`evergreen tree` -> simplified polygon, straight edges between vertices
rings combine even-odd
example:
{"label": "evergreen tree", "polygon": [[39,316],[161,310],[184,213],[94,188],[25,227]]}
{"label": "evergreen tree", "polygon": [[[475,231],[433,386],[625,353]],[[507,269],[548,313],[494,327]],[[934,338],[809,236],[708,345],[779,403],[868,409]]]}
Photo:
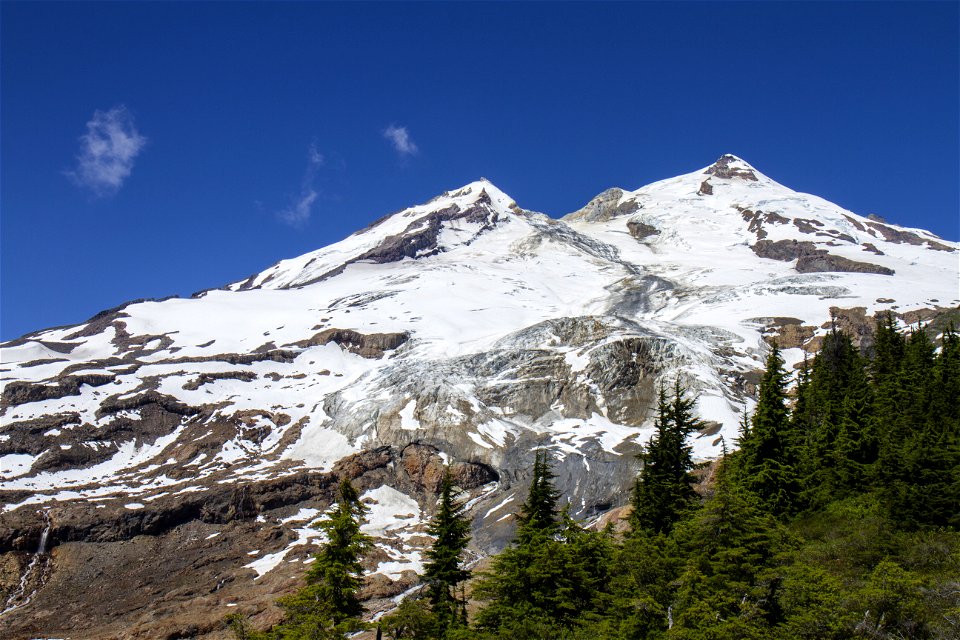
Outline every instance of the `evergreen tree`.
{"label": "evergreen tree", "polygon": [[347,633],[364,628],[360,618],[364,610],[359,600],[363,571],[360,559],[370,546],[369,537],[360,531],[367,508],[360,502],[358,492],[345,477],[339,485],[336,505],[326,519],[316,526],[326,534],[327,542],[317,554],[306,576],[307,585],[294,594],[280,599],[278,603],[284,612],[284,619],[272,632],[274,637],[282,639],[340,639]]}
{"label": "evergreen tree", "polygon": [[659,389],[657,416],[655,420],[655,432],[640,456],[643,466],[633,488],[630,521],[632,530],[666,534],[692,505],[695,497],[692,487],[693,479],[689,471],[693,468],[691,447],[685,443],[689,434],[701,428],[702,424],[693,414],[694,399],[686,398],[685,391],[677,378],[675,383],[673,399],[668,402],[664,386]]}
{"label": "evergreen tree", "polygon": [[798,406],[794,413],[793,427],[806,443],[802,451],[802,495],[805,506],[819,508],[833,500],[855,492],[865,487],[878,454],[872,411],[872,398],[865,371],[865,364],[849,337],[833,328],[824,338],[823,345],[814,359],[809,379],[799,390]]}
{"label": "evergreen tree", "polygon": [[757,405],[752,421],[747,422],[739,443],[740,450],[736,457],[737,479],[744,487],[757,495],[763,508],[776,515],[790,514],[795,510],[799,489],[798,474],[800,442],[789,419],[786,390],[788,377],[778,347],[774,344],[766,360],[766,369],[760,384]]}
{"label": "evergreen tree", "polygon": [[493,632],[498,637],[525,639],[570,637],[571,629],[584,620],[597,618],[609,603],[609,569],[612,544],[607,534],[585,531],[564,510],[558,519],[556,506],[559,495],[552,483],[554,477],[546,453],[538,450],[535,458],[534,471],[529,494],[518,515],[519,525],[515,543],[496,556],[490,570],[475,584],[474,597],[487,603],[477,616],[479,630]]}
{"label": "evergreen tree", "polygon": [[888,447],[900,455],[888,457],[892,470],[887,495],[891,510],[902,526],[910,528],[929,526],[960,526],[960,414],[960,340],[950,327],[943,335],[940,353],[934,357],[932,353],[933,347],[922,330],[913,331],[907,344],[904,368],[904,383],[913,386],[907,393],[915,404],[904,412],[907,423],[897,433],[903,439],[899,447],[892,441]]}
{"label": "evergreen tree", "polygon": [[777,557],[789,544],[789,537],[785,528],[762,510],[756,497],[740,488],[731,478],[729,465],[723,461],[718,472],[715,493],[694,516],[681,524],[674,533],[677,543],[684,556],[685,566],[676,583],[677,591],[671,614],[674,623],[667,637],[691,639],[704,637],[733,640],[770,637],[765,630],[774,620],[777,612],[770,607],[773,583],[767,576]]}
{"label": "evergreen tree", "polygon": [[456,500],[452,476],[448,467],[443,477],[437,511],[427,530],[436,539],[427,554],[428,561],[424,569],[423,580],[426,584],[431,609],[437,621],[437,637],[443,638],[450,627],[466,624],[466,602],[457,592],[457,585],[470,578],[470,572],[462,567],[461,556],[470,539],[470,524],[464,514],[464,504]]}
{"label": "evergreen tree", "polygon": [[551,535],[557,524],[557,502],[559,498],[559,493],[553,486],[554,475],[549,464],[547,452],[539,448],[535,453],[533,476],[529,492],[526,500],[523,504],[517,517],[519,524],[517,537],[521,545],[529,538],[541,534]]}

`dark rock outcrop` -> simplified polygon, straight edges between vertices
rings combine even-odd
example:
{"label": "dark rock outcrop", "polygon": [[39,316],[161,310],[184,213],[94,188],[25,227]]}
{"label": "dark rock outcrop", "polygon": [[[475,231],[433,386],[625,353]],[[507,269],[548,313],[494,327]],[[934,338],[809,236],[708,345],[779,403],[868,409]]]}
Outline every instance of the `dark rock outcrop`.
{"label": "dark rock outcrop", "polygon": [[384,333],[364,334],[348,329],[331,328],[320,332],[309,339],[297,342],[285,346],[296,346],[302,348],[325,345],[332,342],[351,352],[366,358],[380,358],[388,351],[394,350],[406,342],[409,338],[409,333]]}
{"label": "dark rock outcrop", "polygon": [[715,163],[705,170],[705,174],[713,175],[719,178],[728,179],[740,179],[750,181],[757,181],[757,177],[752,170],[734,166],[731,165],[740,161],[734,156],[728,154],[720,157]]}
{"label": "dark rock outcrop", "polygon": [[80,375],[61,377],[55,384],[43,384],[20,381],[13,381],[6,385],[0,398],[0,407],[5,408],[40,401],[65,397],[71,395],[80,395],[80,386],[87,385],[95,387],[102,386],[114,381],[116,375],[106,374],[84,374]]}
{"label": "dark rock outcrop", "polygon": [[202,386],[217,380],[230,379],[246,381],[251,381],[257,378],[255,373],[247,371],[230,371],[226,372],[222,372],[202,373],[196,378],[184,384],[182,388],[186,390],[197,390]]}
{"label": "dark rock outcrop", "polygon": [[900,244],[907,244],[920,246],[926,244],[928,248],[940,251],[954,252],[953,248],[938,242],[923,238],[917,234],[909,231],[897,229],[882,223],[882,219],[875,220],[873,215],[867,224],[870,229],[880,233],[880,234],[886,241]]}
{"label": "dark rock outcrop", "polygon": [[651,236],[661,234],[660,230],[653,226],[648,224],[633,220],[629,220],[627,223],[627,227],[630,234],[637,240],[642,240]]}
{"label": "dark rock outcrop", "polygon": [[763,239],[757,241],[751,248],[759,257],[782,261],[788,261],[797,260],[796,269],[800,273],[823,272],[848,272],[871,273],[886,275],[894,275],[894,270],[878,265],[856,261],[829,253],[825,250],[817,248],[814,243],[789,240],[774,241]]}
{"label": "dark rock outcrop", "polygon": [[642,207],[635,199],[628,199],[621,201],[625,193],[621,188],[612,188],[604,191],[593,198],[583,207],[565,217],[574,220],[582,220],[592,222],[604,222],[614,218],[629,215],[638,212]]}

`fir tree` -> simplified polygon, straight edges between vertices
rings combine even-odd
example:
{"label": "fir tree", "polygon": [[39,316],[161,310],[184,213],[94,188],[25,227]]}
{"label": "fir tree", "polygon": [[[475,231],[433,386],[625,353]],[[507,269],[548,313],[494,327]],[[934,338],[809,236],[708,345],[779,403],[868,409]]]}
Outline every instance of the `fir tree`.
{"label": "fir tree", "polygon": [[793,427],[799,433],[805,434],[802,455],[802,495],[805,506],[819,508],[833,500],[855,492],[864,486],[878,455],[872,415],[872,401],[863,361],[849,337],[833,328],[824,338],[823,345],[814,359],[809,379],[800,389]]}
{"label": "fir tree", "polygon": [[523,638],[566,637],[578,621],[599,615],[609,603],[609,571],[612,545],[606,534],[586,531],[573,521],[565,509],[558,519],[556,507],[558,494],[552,483],[553,475],[545,452],[538,451],[535,458],[534,472],[529,494],[518,515],[519,525],[515,544],[502,552],[495,558],[491,568],[475,585],[474,597],[488,603],[476,616],[480,630],[494,632],[499,637]]}
{"label": "fir tree", "polygon": [[337,503],[326,519],[316,526],[326,534],[327,542],[317,554],[306,576],[307,585],[295,594],[280,599],[278,603],[284,612],[284,620],[272,631],[275,637],[285,639],[339,639],[349,632],[361,629],[363,625],[360,619],[363,609],[359,597],[363,572],[361,558],[370,546],[369,537],[360,531],[367,508],[359,501],[359,496],[352,484],[345,477],[339,485]]}
{"label": "fir tree", "polygon": [[908,423],[898,433],[904,439],[898,448],[893,441],[888,447],[899,456],[889,455],[892,471],[887,495],[891,510],[902,526],[910,528],[932,526],[960,526],[960,414],[960,341],[951,328],[944,332],[940,353],[932,358],[932,345],[921,330],[912,333],[907,345],[904,369],[905,384],[914,385],[907,392],[915,404],[905,412]]}
{"label": "fir tree", "polygon": [[794,512],[799,491],[798,474],[800,443],[792,427],[787,406],[787,375],[778,347],[774,344],[766,360],[766,369],[759,388],[758,402],[752,421],[745,423],[748,427],[741,436],[736,465],[738,481],[746,488],[756,494],[764,508],[775,516]]}
{"label": "fir tree", "polygon": [[422,579],[426,584],[431,609],[437,621],[437,637],[444,637],[450,627],[466,624],[466,605],[464,599],[457,592],[457,585],[471,577],[470,572],[462,567],[461,556],[470,539],[470,524],[464,514],[464,504],[456,500],[453,481],[448,468],[442,480],[438,509],[428,528],[428,532],[436,539],[426,555],[428,559]]}
{"label": "fir tree", "polygon": [[535,453],[533,476],[529,492],[526,500],[521,507],[518,517],[519,526],[517,537],[521,545],[529,538],[541,534],[551,535],[557,524],[557,502],[559,498],[559,493],[553,486],[554,475],[550,467],[547,452],[539,448]]}
{"label": "fir tree", "polygon": [[755,496],[743,490],[732,480],[728,463],[724,460],[719,467],[715,493],[694,516],[678,526],[674,536],[684,556],[685,566],[676,583],[677,588],[672,614],[674,625],[667,638],[713,638],[738,639],[771,637],[764,630],[771,618],[770,597],[771,585],[765,576],[777,556],[788,545],[789,537],[785,528],[762,510]]}
{"label": "fir tree", "polygon": [[677,378],[675,382],[673,399],[668,402],[664,386],[659,391],[657,416],[655,420],[655,432],[641,456],[643,466],[634,486],[631,500],[633,509],[630,516],[631,528],[635,531],[646,531],[654,533],[667,533],[691,506],[695,497],[690,471],[693,467],[691,448],[685,443],[689,434],[702,427],[702,423],[692,414],[695,400],[686,398],[684,389]]}

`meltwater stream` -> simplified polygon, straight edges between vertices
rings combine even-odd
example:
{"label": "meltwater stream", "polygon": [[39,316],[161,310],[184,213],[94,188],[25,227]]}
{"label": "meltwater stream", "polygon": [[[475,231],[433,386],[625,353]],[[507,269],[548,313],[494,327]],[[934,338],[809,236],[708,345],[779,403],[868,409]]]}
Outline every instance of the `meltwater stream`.
{"label": "meltwater stream", "polygon": [[0,611],[0,616],[29,603],[43,583],[49,563],[49,557],[47,553],[47,548],[51,526],[51,520],[46,511],[38,511],[44,518],[45,524],[37,550],[34,554],[29,565],[22,575],[18,586],[7,600],[2,611]]}

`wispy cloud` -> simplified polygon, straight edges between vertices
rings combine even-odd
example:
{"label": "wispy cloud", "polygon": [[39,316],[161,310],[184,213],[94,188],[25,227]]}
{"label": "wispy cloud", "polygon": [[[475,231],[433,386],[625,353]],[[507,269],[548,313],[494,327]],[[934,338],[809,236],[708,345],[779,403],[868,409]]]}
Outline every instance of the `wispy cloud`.
{"label": "wispy cloud", "polygon": [[395,125],[389,125],[383,132],[383,136],[392,143],[395,149],[401,157],[415,155],[419,152],[418,148],[411,138],[409,133],[406,127],[399,127]]}
{"label": "wispy cloud", "polygon": [[118,105],[107,111],[96,111],[87,125],[87,133],[80,137],[81,148],[77,158],[77,168],[66,173],[77,185],[90,189],[98,196],[108,196],[117,192],[131,173],[135,160],[148,140],[138,131],[132,115],[124,105]]}
{"label": "wispy cloud", "polygon": [[307,167],[302,180],[300,193],[289,206],[277,213],[278,218],[288,225],[299,228],[304,226],[309,220],[312,214],[314,205],[319,196],[314,186],[316,175],[319,169],[325,163],[325,157],[317,150],[315,142],[308,148],[307,161]]}

